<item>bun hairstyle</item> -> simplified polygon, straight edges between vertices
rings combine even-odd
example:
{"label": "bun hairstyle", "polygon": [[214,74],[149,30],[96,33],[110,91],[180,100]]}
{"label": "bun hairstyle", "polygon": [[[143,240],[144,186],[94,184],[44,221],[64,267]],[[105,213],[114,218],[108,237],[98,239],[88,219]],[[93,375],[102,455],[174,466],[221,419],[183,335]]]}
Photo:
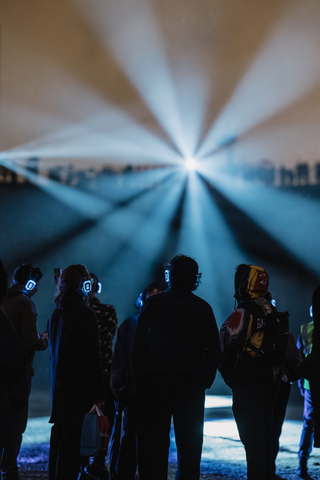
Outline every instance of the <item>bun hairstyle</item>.
{"label": "bun hairstyle", "polygon": [[90,275],[88,271],[85,266],[78,264],[66,267],[59,276],[57,285],[58,291],[57,297],[55,299],[55,303],[58,308],[63,308],[64,304],[73,299],[79,297],[85,300],[86,296],[82,290],[83,282],[89,281],[91,280]]}

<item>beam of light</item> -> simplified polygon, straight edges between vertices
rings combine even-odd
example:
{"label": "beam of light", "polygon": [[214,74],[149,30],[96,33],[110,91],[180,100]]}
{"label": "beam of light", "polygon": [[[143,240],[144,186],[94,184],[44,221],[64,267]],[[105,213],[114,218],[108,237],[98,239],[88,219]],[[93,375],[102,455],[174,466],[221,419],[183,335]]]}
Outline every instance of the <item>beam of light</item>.
{"label": "beam of light", "polygon": [[[320,147],[318,112],[314,111],[311,106],[319,102],[319,90],[317,90],[280,113],[275,117],[268,119],[262,124],[257,125],[243,135],[235,147],[220,153],[220,155],[215,154],[214,163],[219,163],[225,166],[227,157],[232,159],[235,166],[242,164],[244,158],[248,165],[257,165],[257,160],[261,160],[262,158],[271,159],[274,166],[281,166],[286,165],[287,168],[295,168],[297,163],[306,161],[310,166],[318,161],[318,154]],[[303,111],[304,121],[300,122]]]}
{"label": "beam of light", "polygon": [[50,195],[82,215],[85,218],[96,219],[100,218],[107,213],[113,208],[113,204],[109,201],[81,191],[66,186],[34,173],[17,165],[13,162],[4,159],[0,159],[0,163],[4,166],[26,178],[29,181],[43,190]]}
{"label": "beam of light", "polygon": [[182,163],[181,159],[171,147],[146,128],[132,121],[130,117],[120,110],[110,106],[106,106],[106,111],[72,125],[65,125],[53,133],[6,151],[1,151],[1,158],[12,159],[35,156],[48,160],[50,164],[55,164],[60,160],[71,162],[74,160],[87,166],[88,163],[101,164],[109,160],[109,163],[126,164],[166,163],[173,164]]}
{"label": "beam of light", "polygon": [[221,395],[206,395],[205,398],[205,409],[210,409],[231,407],[232,405],[232,397],[231,395],[227,396]]}
{"label": "beam of light", "polygon": [[118,62],[172,141],[183,158],[189,158],[193,153],[190,148],[187,137],[183,128],[177,102],[176,93],[167,62],[163,43],[151,4],[143,0],[134,0],[130,2],[119,0],[107,6],[104,16],[99,10],[98,16],[94,10],[87,7],[86,17],[91,19],[94,25],[95,31],[98,31],[107,48],[111,48]]}
{"label": "beam of light", "polygon": [[244,134],[247,130],[273,116],[294,102],[318,84],[320,79],[320,64],[318,60],[318,46],[320,41],[319,18],[319,9],[315,4],[308,9],[296,2],[294,8],[292,7],[278,23],[271,36],[243,78],[205,139],[198,152],[199,156],[203,156],[219,145],[220,140],[227,135],[239,136]]}
{"label": "beam of light", "polygon": [[[94,269],[104,287],[104,292],[114,302],[120,323],[127,316],[135,313],[133,306],[138,295],[145,286],[153,280],[152,275],[153,269],[167,236],[171,220],[180,198],[184,183],[184,175],[179,171],[177,175],[153,190],[149,190],[143,197],[139,197],[124,207],[113,211],[90,228],[79,234],[76,238],[65,244],[55,253],[55,259],[60,259],[64,264],[79,263],[79,258],[89,268]],[[51,258],[50,264],[54,263]]]}
{"label": "beam of light", "polygon": [[225,439],[237,440],[240,441],[239,435],[235,421],[232,419],[225,419],[221,420],[207,421],[204,424],[204,436],[217,437]]}
{"label": "beam of light", "polygon": [[197,165],[196,161],[192,158],[190,158],[186,160],[185,165],[188,170],[195,170],[197,166]]}
{"label": "beam of light", "polygon": [[249,258],[239,248],[219,210],[211,200],[207,191],[203,186],[196,172],[189,172],[189,185],[183,217],[180,237],[179,252],[191,256],[197,260],[202,276],[202,282],[195,293],[210,303],[213,309],[218,325],[221,325],[233,309],[233,297],[234,293],[233,284],[233,279],[236,266],[241,263],[250,263]]}
{"label": "beam of light", "polygon": [[320,229],[319,204],[318,200],[311,199],[295,194],[291,191],[285,192],[281,190],[243,180],[239,181],[217,171],[213,172],[204,168],[200,172],[210,181],[228,198],[242,210],[248,214],[254,221],[269,233],[283,246],[312,271],[318,275],[320,274],[320,255],[318,246],[314,239],[318,237]]}

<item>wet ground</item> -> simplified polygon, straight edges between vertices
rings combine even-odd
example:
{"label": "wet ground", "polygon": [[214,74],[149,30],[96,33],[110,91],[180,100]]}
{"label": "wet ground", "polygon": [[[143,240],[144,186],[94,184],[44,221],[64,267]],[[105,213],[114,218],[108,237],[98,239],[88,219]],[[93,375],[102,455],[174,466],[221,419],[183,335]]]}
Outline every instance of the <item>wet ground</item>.
{"label": "wet ground", "polygon": [[[239,480],[246,479],[246,466],[244,449],[239,439],[238,433],[232,416],[229,397],[212,397],[207,398],[204,431],[204,441],[201,468],[201,480]],[[47,417],[29,419],[28,426],[24,436],[19,458],[19,464],[22,480],[47,480],[49,442],[50,428]],[[277,460],[277,474],[289,480],[299,480],[295,473],[298,465],[298,448],[303,421],[289,418],[285,421],[280,441],[280,450]],[[311,478],[315,480],[320,480],[320,449],[313,449],[308,465]],[[171,444],[169,456],[169,470],[168,479],[173,480],[175,476],[176,464],[176,451],[173,431],[171,437]],[[296,416],[291,413],[291,417]]]}

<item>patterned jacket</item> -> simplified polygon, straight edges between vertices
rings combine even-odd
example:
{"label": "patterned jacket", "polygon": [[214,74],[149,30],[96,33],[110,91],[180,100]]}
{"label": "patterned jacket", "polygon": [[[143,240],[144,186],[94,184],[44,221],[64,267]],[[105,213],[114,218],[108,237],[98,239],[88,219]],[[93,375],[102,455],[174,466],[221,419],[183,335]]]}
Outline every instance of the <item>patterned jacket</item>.
{"label": "patterned jacket", "polygon": [[106,304],[102,304],[95,296],[90,299],[89,305],[94,312],[95,312],[98,324],[100,341],[100,351],[101,359],[102,371],[104,375],[111,375],[112,349],[112,344],[117,328],[117,317],[115,309],[112,305]]}

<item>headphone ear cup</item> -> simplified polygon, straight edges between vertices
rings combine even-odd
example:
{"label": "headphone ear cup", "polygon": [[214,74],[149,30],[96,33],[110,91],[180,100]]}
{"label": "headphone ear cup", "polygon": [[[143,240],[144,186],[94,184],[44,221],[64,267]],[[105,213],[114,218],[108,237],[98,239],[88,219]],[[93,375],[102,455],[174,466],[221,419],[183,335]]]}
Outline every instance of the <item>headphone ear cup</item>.
{"label": "headphone ear cup", "polygon": [[136,308],[140,310],[142,307],[143,303],[142,296],[143,298],[143,293],[142,291],[136,301],[135,306]]}
{"label": "headphone ear cup", "polygon": [[34,280],[30,279],[29,279],[25,285],[25,289],[28,291],[30,291],[34,289],[36,285],[36,282]]}

